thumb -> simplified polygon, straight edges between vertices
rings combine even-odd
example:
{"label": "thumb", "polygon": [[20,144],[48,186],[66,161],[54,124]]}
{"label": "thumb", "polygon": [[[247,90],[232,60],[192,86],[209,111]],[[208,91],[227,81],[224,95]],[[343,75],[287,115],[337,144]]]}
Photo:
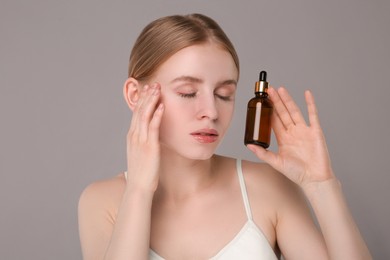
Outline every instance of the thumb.
{"label": "thumb", "polygon": [[249,149],[261,160],[267,163],[276,169],[278,168],[277,165],[278,158],[276,154],[274,152],[264,149],[263,147],[251,144],[248,144],[247,147]]}

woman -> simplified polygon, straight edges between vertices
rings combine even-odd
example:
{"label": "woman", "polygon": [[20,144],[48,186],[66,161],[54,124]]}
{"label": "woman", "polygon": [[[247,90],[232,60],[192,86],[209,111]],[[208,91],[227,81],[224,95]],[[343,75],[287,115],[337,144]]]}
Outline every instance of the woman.
{"label": "woman", "polygon": [[[370,254],[346,206],[339,183],[332,170],[323,134],[321,130],[313,97],[309,91],[305,93],[310,122],[308,126],[299,110],[285,88],[269,89],[269,95],[274,104],[273,127],[279,147],[277,154],[252,145],[247,145],[264,163],[243,161],[213,154],[225,133],[232,118],[239,71],[238,57],[231,43],[219,26],[211,19],[202,15],[194,14],[186,16],[171,16],[158,19],[147,26],[136,41],[130,57],[129,76],[124,85],[124,97],[133,114],[127,138],[127,171],[111,179],[97,182],[87,186],[80,199],[79,210],[80,237],[84,259],[276,259],[282,255],[287,259],[371,259]],[[319,223],[322,233],[316,228],[305,200],[310,202]]]}

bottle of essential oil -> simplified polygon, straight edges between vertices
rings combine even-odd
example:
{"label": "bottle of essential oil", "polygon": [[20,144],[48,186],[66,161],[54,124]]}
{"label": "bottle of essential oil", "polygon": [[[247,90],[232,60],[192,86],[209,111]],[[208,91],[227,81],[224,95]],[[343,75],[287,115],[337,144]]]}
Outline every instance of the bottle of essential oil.
{"label": "bottle of essential oil", "polygon": [[256,82],[255,87],[255,97],[248,102],[245,135],[244,141],[245,145],[249,144],[253,144],[268,148],[270,144],[271,134],[271,117],[273,110],[273,105],[271,101],[268,97],[268,93],[267,92],[268,88],[267,75],[266,71],[261,71],[259,77],[259,81]]}

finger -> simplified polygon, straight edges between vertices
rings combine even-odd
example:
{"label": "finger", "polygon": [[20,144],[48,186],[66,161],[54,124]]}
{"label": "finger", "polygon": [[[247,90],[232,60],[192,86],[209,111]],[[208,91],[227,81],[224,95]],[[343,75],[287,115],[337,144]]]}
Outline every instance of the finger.
{"label": "finger", "polygon": [[154,114],[150,123],[149,130],[149,134],[148,134],[150,142],[158,142],[159,140],[159,128],[161,123],[162,117],[164,110],[164,106],[161,102],[154,113]]}
{"label": "finger", "polygon": [[273,130],[275,134],[276,139],[278,144],[280,144],[281,139],[283,134],[284,134],[286,129],[281,121],[281,120],[279,116],[276,112],[273,112],[271,118],[271,125]]}
{"label": "finger", "polygon": [[145,141],[148,139],[149,129],[150,124],[154,113],[156,109],[157,104],[160,97],[160,85],[158,84],[153,84],[151,88],[147,91],[147,94],[140,109],[139,113],[139,119],[137,123],[138,127],[138,131],[139,137],[141,141]]}
{"label": "finger", "polygon": [[273,102],[275,111],[276,111],[281,121],[285,127],[287,129],[295,124],[290,115],[287,109],[278,92],[272,87],[271,87],[268,89],[268,93],[272,102]]}
{"label": "finger", "polygon": [[301,111],[291,96],[288,92],[284,87],[282,87],[278,89],[278,93],[286,107],[289,114],[295,124],[305,124],[305,120],[301,112]]}
{"label": "finger", "polygon": [[278,157],[274,152],[267,150],[262,147],[251,144],[248,144],[247,147],[253,152],[254,152],[257,157],[261,160],[267,163],[273,167],[273,168],[278,169]]}
{"label": "finger", "polygon": [[133,112],[132,117],[130,124],[129,132],[133,132],[135,131],[137,127],[137,123],[139,119],[140,112],[139,112],[141,108],[145,98],[147,92],[149,88],[149,85],[145,85],[141,90],[136,104]]}
{"label": "finger", "polygon": [[305,91],[305,97],[307,105],[308,111],[309,121],[311,126],[313,125],[318,126],[320,125],[317,108],[315,102],[314,97],[311,91]]}
{"label": "finger", "polygon": [[[301,111],[293,99],[288,92],[284,87],[280,87],[277,92],[286,109],[287,110],[280,111],[286,115],[281,115],[281,118],[283,122],[287,127],[290,126],[292,120],[293,124],[306,124],[305,120],[301,112]],[[284,120],[286,120],[286,124],[285,122]]]}

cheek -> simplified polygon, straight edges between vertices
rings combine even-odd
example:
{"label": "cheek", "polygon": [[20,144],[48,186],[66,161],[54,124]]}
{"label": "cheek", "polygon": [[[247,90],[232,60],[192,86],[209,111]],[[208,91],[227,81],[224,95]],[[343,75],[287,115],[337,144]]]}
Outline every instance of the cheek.
{"label": "cheek", "polygon": [[234,110],[234,104],[233,102],[231,103],[226,103],[221,105],[220,107],[219,114],[219,118],[228,124],[229,124],[233,116]]}
{"label": "cheek", "polygon": [[173,134],[174,131],[184,127],[188,123],[184,121],[187,121],[190,116],[192,109],[185,102],[181,102],[174,98],[167,96],[161,98],[164,105],[164,112],[161,123],[160,128],[160,133],[165,135],[168,134]]}
{"label": "cheek", "polygon": [[181,97],[179,97],[173,93],[166,93],[162,92],[161,95],[161,101],[164,105],[164,117],[169,118],[178,119],[191,115],[192,111],[194,110],[193,105],[190,101],[185,99]]}

